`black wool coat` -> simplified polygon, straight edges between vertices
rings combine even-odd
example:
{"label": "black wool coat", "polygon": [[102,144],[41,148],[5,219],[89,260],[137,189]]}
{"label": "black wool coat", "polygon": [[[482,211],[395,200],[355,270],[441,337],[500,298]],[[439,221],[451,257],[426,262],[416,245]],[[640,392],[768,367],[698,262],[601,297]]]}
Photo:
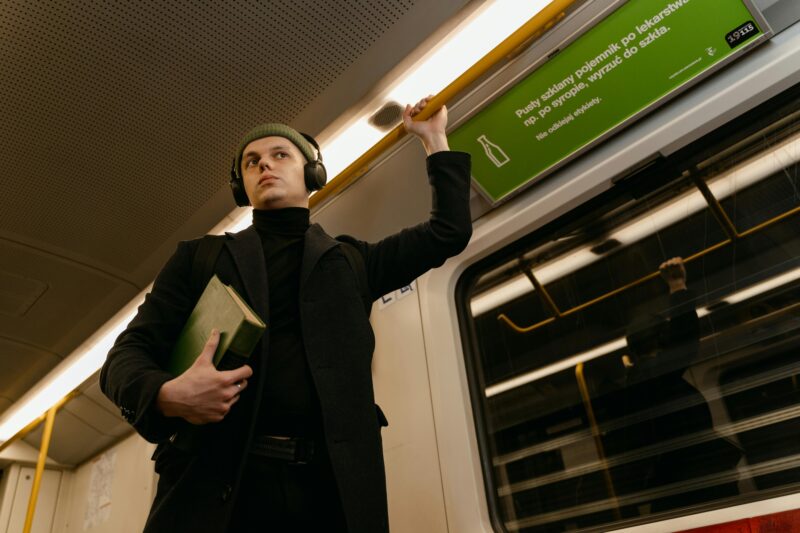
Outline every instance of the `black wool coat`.
{"label": "black wool coat", "polygon": [[[375,299],[408,283],[462,250],[472,234],[469,207],[469,154],[442,151],[428,157],[426,166],[433,189],[433,207],[430,220],[372,244],[349,237],[330,238],[317,223],[310,226],[305,235],[299,294],[303,338],[307,360],[320,399],[326,442],[350,533],[374,533],[389,530],[380,428],[386,420],[374,402],[371,368],[374,340],[358,279],[342,249],[344,240],[355,247],[363,258],[370,297]],[[260,238],[253,226],[235,234],[228,234],[214,271],[224,283],[232,285],[267,323],[267,331],[253,354],[255,371],[241,397],[222,422],[194,427],[181,419],[164,417],[154,404],[159,388],[173,377],[163,370],[168,354],[200,294],[190,284],[192,262],[199,240],[182,242],[157,277],[138,313],[114,344],[100,373],[100,388],[120,408],[123,415],[146,440],[159,444],[153,456],[160,480],[144,532],[225,532],[230,518],[255,425],[264,381],[258,370],[266,365],[269,328],[269,285]],[[177,445],[189,432],[196,436],[191,447]]]}

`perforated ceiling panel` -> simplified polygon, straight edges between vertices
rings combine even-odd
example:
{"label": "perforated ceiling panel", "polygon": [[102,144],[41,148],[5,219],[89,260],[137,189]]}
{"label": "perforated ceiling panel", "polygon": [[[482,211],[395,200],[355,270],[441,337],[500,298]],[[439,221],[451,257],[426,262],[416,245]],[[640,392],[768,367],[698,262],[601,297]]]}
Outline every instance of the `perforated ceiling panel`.
{"label": "perforated ceiling panel", "polygon": [[45,2],[0,2],[0,160],[0,236],[64,249],[99,268],[117,272],[129,272],[226,184],[229,161],[242,133],[262,120],[290,122],[413,6],[413,0],[369,1],[313,1],[231,2],[145,1],[137,2],[52,0]]}
{"label": "perforated ceiling panel", "polygon": [[[195,237],[212,227],[234,207],[227,186],[230,161],[241,136],[255,124],[268,121],[295,122],[312,135],[355,111],[400,63],[416,61],[456,21],[468,15],[481,0],[441,0],[425,3],[413,0],[233,1],[0,0],[0,289],[0,415],[149,283],[180,239]],[[56,424],[59,435],[50,446],[51,455],[77,465],[130,429],[115,407],[101,398],[98,403],[106,412],[72,406],[59,414]]]}

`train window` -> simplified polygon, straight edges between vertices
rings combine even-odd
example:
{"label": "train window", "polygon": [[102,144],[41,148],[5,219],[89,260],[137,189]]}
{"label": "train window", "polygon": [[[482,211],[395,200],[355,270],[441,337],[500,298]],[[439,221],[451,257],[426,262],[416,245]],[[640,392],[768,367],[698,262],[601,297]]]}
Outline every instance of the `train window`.
{"label": "train window", "polygon": [[607,193],[467,270],[459,283],[460,317],[489,499],[495,522],[507,531],[552,532],[630,525],[800,490],[800,186],[800,101],[796,87],[791,97],[769,103],[671,157],[642,170]]}

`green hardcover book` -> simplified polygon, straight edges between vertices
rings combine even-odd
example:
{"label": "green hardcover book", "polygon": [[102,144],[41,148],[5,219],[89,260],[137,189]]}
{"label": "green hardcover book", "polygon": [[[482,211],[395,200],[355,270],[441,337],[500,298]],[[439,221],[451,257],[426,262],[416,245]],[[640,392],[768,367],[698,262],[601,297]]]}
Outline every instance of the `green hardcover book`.
{"label": "green hardcover book", "polygon": [[191,366],[202,351],[214,327],[220,331],[220,340],[213,359],[214,365],[221,369],[231,367],[227,360],[246,360],[251,354],[266,328],[265,324],[232,287],[223,284],[215,274],[209,282],[188,319],[177,340],[169,359],[169,371],[176,376],[182,373]]}

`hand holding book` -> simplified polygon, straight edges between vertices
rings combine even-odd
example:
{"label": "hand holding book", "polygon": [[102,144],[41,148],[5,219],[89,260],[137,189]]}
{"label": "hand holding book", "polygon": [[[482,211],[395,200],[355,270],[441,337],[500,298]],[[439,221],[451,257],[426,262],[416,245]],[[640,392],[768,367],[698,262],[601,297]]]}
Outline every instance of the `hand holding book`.
{"label": "hand holding book", "polygon": [[157,406],[165,416],[183,418],[193,424],[203,424],[221,421],[239,398],[240,393],[247,385],[247,380],[254,373],[248,364],[235,369],[220,371],[214,366],[213,359],[219,343],[220,333],[215,329],[211,334],[202,351],[191,366],[177,377],[165,383],[159,391],[157,398]]}
{"label": "hand holding book", "polygon": [[157,406],[165,416],[183,418],[194,425],[221,421],[238,399],[253,372],[251,367],[245,364],[265,330],[265,324],[232,287],[223,284],[215,274],[210,280],[186,322],[176,341],[168,361],[168,370],[177,377],[163,384],[157,396]]}

